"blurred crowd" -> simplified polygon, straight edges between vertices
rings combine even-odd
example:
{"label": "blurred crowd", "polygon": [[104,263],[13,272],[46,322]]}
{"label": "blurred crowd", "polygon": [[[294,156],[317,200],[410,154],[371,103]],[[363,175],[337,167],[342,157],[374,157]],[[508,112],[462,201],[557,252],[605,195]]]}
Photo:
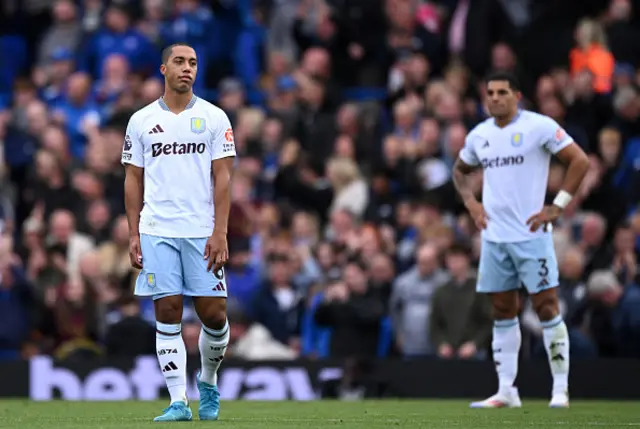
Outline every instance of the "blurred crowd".
{"label": "blurred crowd", "polygon": [[[224,108],[233,123],[238,154],[229,231],[230,259],[227,270],[232,337],[228,355],[245,359],[342,358],[351,356],[462,359],[485,359],[492,331],[491,310],[486,297],[474,293],[480,239],[451,183],[451,168],[469,130],[486,117],[482,77],[491,69],[509,70],[520,78],[524,94],[522,105],[556,119],[588,153],[592,164],[587,177],[553,233],[561,272],[561,310],[569,327],[574,357],[640,357],[640,288],[638,280],[640,165],[640,2],[629,0],[562,2],[555,0],[348,0],[157,0],[104,2],[100,0],[8,0],[0,4],[0,46],[4,59],[0,73],[0,226],[0,357],[9,358],[45,353],[68,359],[102,355],[129,356],[155,352],[153,302],[131,296],[136,275],[128,263],[128,229],[123,206],[123,169],[119,163],[126,124],[133,111],[161,97],[160,49],[177,40],[193,44],[200,58],[196,94]],[[523,355],[544,358],[539,322],[522,294]],[[183,333],[188,349],[197,352],[199,325],[190,304],[186,301]],[[565,167],[553,162],[549,178],[548,203],[561,187]],[[479,196],[483,179],[479,172],[472,179]]]}

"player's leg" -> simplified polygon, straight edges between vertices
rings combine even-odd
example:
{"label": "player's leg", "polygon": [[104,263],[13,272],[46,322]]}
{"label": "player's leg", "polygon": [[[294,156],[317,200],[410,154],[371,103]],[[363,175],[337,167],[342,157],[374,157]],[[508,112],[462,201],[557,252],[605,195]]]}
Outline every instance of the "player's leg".
{"label": "player's leg", "polygon": [[529,292],[532,303],[543,328],[543,339],[553,377],[551,407],[569,407],[568,391],[569,359],[569,337],[567,328],[560,313],[557,292],[559,281],[558,267],[551,234],[537,239],[517,244],[513,249],[514,254],[522,280]]}
{"label": "player's leg", "polygon": [[199,346],[201,357],[201,371],[198,377],[198,387],[200,395],[199,416],[200,420],[217,420],[219,413],[220,405],[217,384],[217,372],[222,362],[229,341],[230,333],[226,312],[227,285],[223,270],[213,273],[206,270],[206,262],[203,257],[206,239],[184,239],[181,250],[185,280],[185,294],[193,297],[196,311],[202,324],[199,341]]}
{"label": "player's leg", "polygon": [[514,385],[518,369],[518,359],[521,342],[521,334],[518,316],[518,291],[519,285],[516,269],[502,243],[494,243],[483,241],[481,251],[477,290],[480,293],[486,293],[490,295],[492,303],[494,320],[492,348],[495,365],[499,383],[499,388],[496,394],[482,401],[471,403],[472,408],[487,408],[520,407],[521,403],[518,392]]}
{"label": "player's leg", "polygon": [[136,295],[153,296],[156,321],[156,348],[158,360],[171,397],[171,403],[161,416],[156,417],[154,421],[176,421],[191,420],[192,416],[186,395],[186,349],[181,333],[181,324],[183,304],[182,294],[183,284],[182,271],[179,250],[175,239],[141,235],[141,249],[143,257],[143,267],[136,283]]}

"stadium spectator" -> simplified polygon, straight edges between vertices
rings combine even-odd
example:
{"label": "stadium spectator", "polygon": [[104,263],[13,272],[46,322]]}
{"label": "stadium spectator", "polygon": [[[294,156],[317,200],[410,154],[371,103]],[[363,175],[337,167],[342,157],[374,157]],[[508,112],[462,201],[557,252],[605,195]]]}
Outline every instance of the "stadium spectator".
{"label": "stadium spectator", "polygon": [[[121,350],[108,339],[123,318],[134,322],[142,337],[143,324],[153,320],[153,302],[140,299],[137,309],[128,299],[137,274],[127,263],[128,230],[124,214],[120,151],[131,112],[158,99],[164,93],[158,70],[161,48],[178,39],[194,44],[200,60],[196,95],[219,105],[232,120],[238,153],[229,230],[229,306],[238,306],[230,315],[235,356],[247,358],[344,357],[355,354],[419,356],[436,355],[443,340],[458,351],[475,327],[455,318],[458,334],[438,330],[430,318],[450,321],[452,313],[470,314],[447,299],[472,300],[456,282],[470,286],[478,261],[479,235],[451,183],[451,169],[469,131],[486,118],[483,77],[490,68],[511,70],[523,81],[524,107],[552,116],[589,153],[591,165],[587,178],[553,232],[560,265],[562,311],[570,332],[572,356],[638,356],[637,329],[634,324],[639,244],[640,82],[636,1],[612,0],[600,6],[577,2],[560,14],[554,2],[428,1],[415,8],[406,0],[215,2],[214,8],[199,0],[122,2],[30,2],[25,8],[1,10],[0,47],[7,61],[0,73],[0,231],[12,257],[2,281],[3,326],[17,326],[0,334],[6,357],[39,352],[78,357]],[[376,299],[385,310],[358,329],[352,315],[325,319],[325,307],[344,307]],[[525,356],[542,357],[539,321],[526,303],[521,318],[531,341],[523,349]],[[547,199],[557,194],[566,168],[551,164]],[[471,247],[468,272],[463,267],[455,242]],[[478,174],[469,178],[479,196],[483,178]],[[347,271],[368,282],[347,285]],[[592,273],[607,269],[607,281]],[[348,369],[365,364],[351,360]]]}
{"label": "stadium spectator", "polygon": [[437,248],[431,244],[425,244],[418,249],[416,255],[417,264],[397,279],[394,285],[390,303],[390,310],[398,346],[404,356],[409,357],[417,357],[426,356],[435,352],[433,343],[429,336],[430,326],[430,315],[432,311],[433,297],[434,293],[448,281],[448,275],[440,268],[438,260],[439,256]]}
{"label": "stadium spectator", "polygon": [[356,262],[348,262],[344,269],[344,280],[329,285],[324,295],[324,301],[315,309],[315,320],[319,325],[332,328],[330,350],[331,356],[342,358],[368,357],[376,355],[380,333],[381,323],[385,309],[380,295],[377,290],[371,288],[365,266]]}
{"label": "stadium spectator", "polygon": [[492,324],[490,303],[486,296],[475,294],[476,277],[471,268],[467,249],[459,245],[454,245],[446,252],[446,266],[451,275],[451,279],[433,294],[432,303],[432,309],[429,322],[430,332],[430,339],[438,356],[443,359],[451,359],[458,358],[463,359],[484,358],[490,342]]}

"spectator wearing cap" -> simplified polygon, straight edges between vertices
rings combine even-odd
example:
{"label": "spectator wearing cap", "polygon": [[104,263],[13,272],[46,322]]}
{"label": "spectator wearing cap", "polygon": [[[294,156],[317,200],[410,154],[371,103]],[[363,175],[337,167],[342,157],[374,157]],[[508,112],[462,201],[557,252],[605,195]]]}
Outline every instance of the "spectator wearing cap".
{"label": "spectator wearing cap", "polygon": [[278,78],[276,82],[274,90],[268,96],[267,103],[267,107],[271,114],[282,122],[283,126],[283,135],[286,139],[294,134],[298,117],[297,92],[298,86],[296,81],[291,75],[286,75]]}
{"label": "spectator wearing cap", "polygon": [[492,326],[491,305],[486,295],[476,294],[476,276],[470,265],[470,251],[462,245],[454,245],[445,253],[446,266],[451,276],[450,280],[433,294],[429,324],[431,342],[439,357],[443,359],[451,359],[455,358],[466,359],[481,358],[485,356],[490,342]]}
{"label": "spectator wearing cap", "polygon": [[42,99],[50,106],[54,106],[63,101],[65,93],[65,85],[69,77],[74,70],[76,56],[74,52],[68,48],[60,47],[52,51],[47,62],[42,64],[34,73],[35,83],[38,85]]}
{"label": "spectator wearing cap", "polygon": [[614,272],[610,270],[596,270],[591,274],[587,283],[587,288],[589,300],[578,316],[596,344],[601,357],[627,357],[640,358],[640,288],[636,285],[623,287],[619,282]]}

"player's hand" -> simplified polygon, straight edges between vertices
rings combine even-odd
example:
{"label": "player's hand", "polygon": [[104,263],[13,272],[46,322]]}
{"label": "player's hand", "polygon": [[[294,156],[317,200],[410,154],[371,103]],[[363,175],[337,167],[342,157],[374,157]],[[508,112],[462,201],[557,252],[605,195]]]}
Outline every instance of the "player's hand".
{"label": "player's hand", "polygon": [[546,231],[548,225],[553,223],[559,218],[562,213],[562,209],[560,207],[553,205],[543,207],[542,211],[532,216],[527,220],[526,224],[530,226],[530,232],[536,232],[541,226]]}
{"label": "player's hand", "polygon": [[140,240],[139,236],[135,236],[130,238],[129,248],[129,252],[130,262],[132,267],[138,269],[142,269],[142,257]]}
{"label": "player's hand", "polygon": [[482,230],[486,229],[488,220],[489,220],[488,216],[484,209],[483,205],[479,202],[476,201],[471,203],[467,207],[469,212],[475,224],[478,229]]}
{"label": "player's hand", "polygon": [[229,258],[227,238],[226,234],[214,231],[214,232],[209,238],[206,244],[204,254],[204,259],[208,261],[207,270],[211,272],[216,272],[222,268],[225,265]]}

